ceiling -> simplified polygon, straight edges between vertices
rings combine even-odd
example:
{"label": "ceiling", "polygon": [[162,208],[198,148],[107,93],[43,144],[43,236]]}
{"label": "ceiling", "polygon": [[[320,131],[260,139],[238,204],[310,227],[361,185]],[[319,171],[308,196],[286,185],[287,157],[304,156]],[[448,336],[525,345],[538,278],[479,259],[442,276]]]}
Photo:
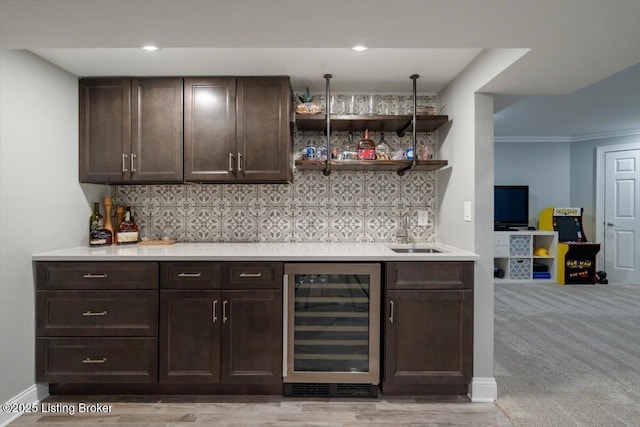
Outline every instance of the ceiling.
{"label": "ceiling", "polygon": [[[78,76],[119,75],[236,75],[289,74],[295,90],[324,91],[324,73],[333,73],[332,90],[338,92],[409,93],[411,88],[410,74],[419,73],[418,92],[438,93],[484,49],[530,49],[523,57],[483,87],[482,91],[497,95],[496,104],[501,108],[523,95],[567,95],[640,62],[640,1],[614,0],[591,1],[467,0],[100,0],[0,0],[0,48],[28,49]],[[139,47],[151,43],[161,47],[156,53],[142,51]],[[355,44],[365,44],[370,50],[358,53],[349,49]]]}

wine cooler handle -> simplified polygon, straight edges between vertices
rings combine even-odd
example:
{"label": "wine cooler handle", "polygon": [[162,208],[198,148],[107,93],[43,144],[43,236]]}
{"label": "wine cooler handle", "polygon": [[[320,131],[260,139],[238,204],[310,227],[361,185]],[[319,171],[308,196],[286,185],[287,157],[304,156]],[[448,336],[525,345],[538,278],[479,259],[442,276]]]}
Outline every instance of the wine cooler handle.
{"label": "wine cooler handle", "polygon": [[126,162],[128,155],[124,153],[122,155],[122,172],[124,173],[128,172],[128,169],[126,167]]}
{"label": "wine cooler handle", "polygon": [[228,319],[226,313],[226,312],[227,300],[223,301],[223,323],[226,323]]}
{"label": "wine cooler handle", "polygon": [[216,311],[217,313],[217,305],[218,301],[216,300],[214,300],[212,306],[213,304],[213,315],[212,320],[213,324],[215,324],[217,320]]}
{"label": "wine cooler handle", "polygon": [[394,303],[391,299],[390,304],[390,315],[389,320],[392,325],[394,322]]}
{"label": "wine cooler handle", "polygon": [[283,274],[283,311],[282,309],[283,316],[282,321],[283,333],[283,337],[282,344],[283,342],[282,373],[283,377],[287,377],[287,373],[288,369],[287,365],[288,363],[288,305],[288,274]]}

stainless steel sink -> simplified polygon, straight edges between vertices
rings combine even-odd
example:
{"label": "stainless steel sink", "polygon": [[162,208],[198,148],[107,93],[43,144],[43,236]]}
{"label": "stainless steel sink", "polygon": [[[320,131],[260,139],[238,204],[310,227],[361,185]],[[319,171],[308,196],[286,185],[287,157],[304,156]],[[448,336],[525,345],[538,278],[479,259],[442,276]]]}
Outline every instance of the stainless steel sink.
{"label": "stainless steel sink", "polygon": [[389,248],[393,251],[397,253],[441,253],[441,251],[433,248]]}

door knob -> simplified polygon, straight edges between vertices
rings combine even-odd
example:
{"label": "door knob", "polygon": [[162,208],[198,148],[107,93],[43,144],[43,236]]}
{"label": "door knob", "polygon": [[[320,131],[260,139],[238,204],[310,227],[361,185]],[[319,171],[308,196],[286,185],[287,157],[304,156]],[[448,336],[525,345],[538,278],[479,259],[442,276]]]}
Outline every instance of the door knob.
{"label": "door knob", "polygon": [[607,222],[606,225],[609,226],[615,226],[615,224],[611,222]]}

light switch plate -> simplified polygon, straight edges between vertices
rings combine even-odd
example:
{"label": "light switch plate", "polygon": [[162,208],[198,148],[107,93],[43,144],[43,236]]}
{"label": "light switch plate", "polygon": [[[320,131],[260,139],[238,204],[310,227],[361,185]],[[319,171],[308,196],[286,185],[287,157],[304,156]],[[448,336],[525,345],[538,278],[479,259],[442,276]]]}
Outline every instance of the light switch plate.
{"label": "light switch plate", "polygon": [[418,226],[427,226],[428,224],[428,211],[424,210],[418,210],[417,213],[417,218]]}
{"label": "light switch plate", "polygon": [[464,221],[469,222],[471,222],[471,201],[465,201],[464,204]]}

